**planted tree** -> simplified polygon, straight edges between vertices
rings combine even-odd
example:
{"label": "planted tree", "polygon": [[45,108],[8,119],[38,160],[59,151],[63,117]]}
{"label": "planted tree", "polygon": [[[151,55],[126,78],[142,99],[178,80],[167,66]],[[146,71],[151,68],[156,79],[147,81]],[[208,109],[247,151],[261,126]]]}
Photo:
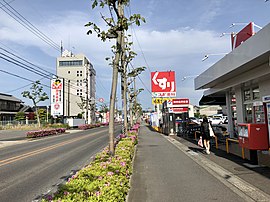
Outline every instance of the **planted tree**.
{"label": "planted tree", "polygon": [[[80,115],[81,113],[81,117],[82,119],[84,112],[85,114],[85,108],[86,110],[87,103],[86,99],[83,99],[85,98],[81,96],[80,99],[81,97],[81,102],[77,103],[78,107],[79,107],[81,111]],[[78,116],[79,118],[79,113]]]}
{"label": "planted tree", "polygon": [[25,119],[25,112],[17,112],[15,116],[15,120],[18,121],[26,120]]}
{"label": "planted tree", "polygon": [[43,85],[42,87],[40,81],[37,81],[31,86],[30,91],[24,91],[22,92],[22,96],[31,100],[32,101],[35,108],[37,117],[38,125],[40,128],[40,119],[37,106],[38,103],[46,100],[49,99],[48,95],[43,90]]}
{"label": "planted tree", "polygon": [[41,121],[45,122],[47,118],[47,111],[44,109],[38,109],[38,114],[40,118]]}
{"label": "planted tree", "polygon": [[125,31],[127,31],[130,25],[134,23],[139,26],[142,21],[146,21],[139,14],[135,14],[129,17],[130,18],[125,17],[124,12],[124,7],[128,6],[130,0],[93,0],[92,9],[96,8],[98,6],[101,8],[109,8],[110,17],[105,17],[102,13],[101,16],[107,26],[108,30],[101,30],[98,25],[93,22],[90,22],[85,25],[91,29],[86,33],[89,34],[96,33],[99,38],[103,41],[110,39],[116,39],[116,45],[112,49],[114,54],[112,64],[113,69],[112,78],[112,82],[110,100],[110,106],[109,111],[110,109],[109,128],[109,148],[111,155],[114,155],[114,117],[116,96],[118,73],[122,68],[122,63],[124,63],[125,57],[123,57],[124,51],[124,37]]}

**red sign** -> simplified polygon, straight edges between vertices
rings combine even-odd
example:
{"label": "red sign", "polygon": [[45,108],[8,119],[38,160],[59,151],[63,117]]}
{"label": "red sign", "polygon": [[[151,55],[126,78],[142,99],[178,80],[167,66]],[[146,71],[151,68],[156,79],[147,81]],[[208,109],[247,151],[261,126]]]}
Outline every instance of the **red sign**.
{"label": "red sign", "polygon": [[188,112],[188,107],[178,107],[176,108],[169,108],[168,112],[169,110],[169,113],[179,113]]}
{"label": "red sign", "polygon": [[173,105],[179,105],[184,104],[182,105],[187,104],[189,104],[189,99],[183,98],[185,99],[173,99],[172,102]]}
{"label": "red sign", "polygon": [[175,77],[175,72],[173,71],[169,71],[167,72],[151,72],[151,78],[152,88],[152,92],[163,93],[168,93],[166,92],[174,93],[176,92]]}
{"label": "red sign", "polygon": [[251,21],[249,24],[240,31],[234,36],[231,37],[232,43],[232,49],[233,49],[239,46],[240,45],[249,38],[254,35],[253,24]]}

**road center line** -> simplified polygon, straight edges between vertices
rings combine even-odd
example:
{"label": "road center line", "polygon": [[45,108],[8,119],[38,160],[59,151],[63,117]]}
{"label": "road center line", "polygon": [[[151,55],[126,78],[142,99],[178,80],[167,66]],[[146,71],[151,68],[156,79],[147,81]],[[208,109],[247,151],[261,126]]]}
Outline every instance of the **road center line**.
{"label": "road center line", "polygon": [[[65,141],[57,144],[40,149],[34,151],[28,152],[23,154],[8,158],[9,159],[0,160],[0,167],[22,159],[24,159],[28,157],[48,151],[58,147],[62,146],[78,141],[86,138],[90,136],[83,136],[74,139]],[[101,132],[97,132],[94,134],[99,134],[105,132],[103,131],[99,131]]]}

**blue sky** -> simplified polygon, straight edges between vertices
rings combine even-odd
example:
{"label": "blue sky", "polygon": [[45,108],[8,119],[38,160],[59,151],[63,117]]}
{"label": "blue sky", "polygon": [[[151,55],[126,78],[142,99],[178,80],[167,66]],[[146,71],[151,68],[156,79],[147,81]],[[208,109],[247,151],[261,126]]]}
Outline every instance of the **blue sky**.
{"label": "blue sky", "polygon": [[[270,23],[270,3],[263,0],[169,0],[160,0],[136,1],[132,0],[129,8],[125,10],[126,14],[133,13],[139,13],[146,18],[146,23],[139,27],[133,26],[129,33],[133,35],[134,49],[138,55],[133,62],[134,67],[145,66],[149,68],[139,76],[136,87],[145,89],[138,98],[144,108],[153,107],[151,103],[151,92],[150,71],[167,71],[171,70],[176,72],[177,97],[190,99],[191,103],[197,105],[203,91],[194,91],[194,77],[204,71],[224,56],[211,56],[202,63],[202,59],[206,54],[227,53],[231,51],[230,36],[220,37],[221,33],[237,32],[241,30],[244,25],[229,27],[233,23],[244,23],[253,22],[262,27]],[[87,29],[83,26],[89,21],[94,21],[104,27],[100,15],[100,10],[91,10],[91,1],[79,0],[60,0],[54,1],[34,0],[6,0],[12,7],[58,45],[62,41],[65,49],[69,49],[74,53],[84,53],[89,58],[97,72],[97,98],[103,97],[107,103],[109,101],[111,82],[111,68],[105,58],[111,55],[110,48],[111,44],[102,42],[93,35],[86,35]],[[56,60],[60,53],[37,37],[0,9],[0,46],[41,67],[55,74]],[[31,105],[30,101],[21,96],[22,90],[28,90],[30,82],[3,72],[4,71],[32,80],[39,80],[42,76],[31,73],[0,58],[0,83],[0,92],[11,94]],[[49,85],[49,79],[41,79],[42,83]],[[120,99],[120,87],[118,87],[118,96]],[[45,91],[49,93],[49,89],[44,87]],[[49,102],[40,103],[46,106]],[[0,0],[1,4],[5,4],[3,0]],[[101,11],[104,15],[107,11]],[[188,78],[183,81],[183,77]]]}

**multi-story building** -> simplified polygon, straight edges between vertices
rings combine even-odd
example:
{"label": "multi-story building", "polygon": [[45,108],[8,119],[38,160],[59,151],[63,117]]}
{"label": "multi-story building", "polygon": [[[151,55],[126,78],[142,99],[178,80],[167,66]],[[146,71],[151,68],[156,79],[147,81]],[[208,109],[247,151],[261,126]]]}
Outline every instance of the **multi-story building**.
{"label": "multi-story building", "polygon": [[63,113],[64,117],[77,117],[82,112],[83,116],[87,121],[87,123],[95,123],[95,118],[96,82],[95,80],[96,72],[88,58],[83,54],[79,54],[75,55],[70,52],[66,50],[62,54],[62,56],[57,58],[57,76],[64,79],[64,87],[63,98],[64,96],[63,108],[64,112]]}

